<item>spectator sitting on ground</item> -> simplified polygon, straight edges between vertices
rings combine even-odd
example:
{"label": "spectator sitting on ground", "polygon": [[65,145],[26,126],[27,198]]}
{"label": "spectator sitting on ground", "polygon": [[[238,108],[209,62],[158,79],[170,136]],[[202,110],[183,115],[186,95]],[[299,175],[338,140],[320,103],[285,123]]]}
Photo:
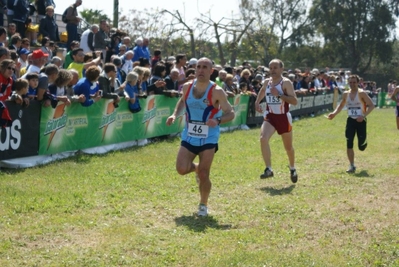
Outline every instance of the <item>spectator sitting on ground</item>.
{"label": "spectator sitting on ground", "polygon": [[25,79],[19,78],[14,81],[14,86],[13,84],[14,91],[11,96],[10,99],[10,101],[15,101],[16,103],[25,107],[29,106],[29,99],[27,93],[28,95],[29,84],[27,80]]}
{"label": "spectator sitting on ground", "polygon": [[116,72],[117,74],[116,66],[112,63],[106,63],[104,66],[103,71],[100,75],[100,76],[98,80],[99,85],[99,89],[102,90],[103,98],[108,99],[113,99],[113,103],[115,108],[119,107],[118,103],[120,102],[120,99],[117,93],[116,94],[115,86]]}
{"label": "spectator sitting on ground", "polygon": [[131,72],[127,74],[126,80],[126,84],[124,92],[125,94],[125,99],[128,103],[129,110],[133,113],[138,113],[141,109],[138,96],[140,94],[136,85],[138,80],[138,76],[136,72]]}
{"label": "spectator sitting on ground", "polygon": [[84,61],[85,53],[84,55],[83,49],[79,48],[75,48],[72,52],[73,62],[69,65],[67,69],[74,69],[78,71],[79,75],[80,80],[83,76],[84,78],[83,72],[84,68],[85,70],[91,66],[96,66],[100,64],[101,62],[101,56],[100,58],[101,51],[96,51],[96,59],[94,59],[86,63]]}
{"label": "spectator sitting on ground", "polygon": [[100,69],[96,66],[90,66],[86,71],[86,77],[82,78],[78,82],[74,87],[74,91],[75,95],[79,96],[84,95],[85,101],[80,103],[83,106],[88,107],[90,106],[101,99],[101,96],[98,89],[99,87],[97,82],[100,76]]}

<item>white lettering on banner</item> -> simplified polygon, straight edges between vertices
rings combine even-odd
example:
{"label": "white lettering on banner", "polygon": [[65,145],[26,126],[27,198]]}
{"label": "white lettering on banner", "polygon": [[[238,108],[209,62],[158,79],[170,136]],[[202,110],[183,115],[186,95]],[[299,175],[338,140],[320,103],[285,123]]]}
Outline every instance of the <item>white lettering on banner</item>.
{"label": "white lettering on banner", "polygon": [[20,130],[22,129],[20,120],[14,120],[11,126],[9,127],[4,128],[0,128],[0,136],[3,136],[3,131],[6,131],[5,140],[0,140],[0,151],[5,151],[10,149],[10,146],[12,150],[16,150],[20,147],[21,143],[21,135]]}
{"label": "white lettering on banner", "polygon": [[324,105],[324,95],[318,95],[316,96],[315,97],[314,102],[314,106],[320,106]]}
{"label": "white lettering on banner", "polygon": [[209,126],[205,125],[205,123],[204,122],[196,121],[190,121],[188,124],[188,136],[199,138],[208,138]]}
{"label": "white lettering on banner", "polygon": [[312,97],[303,97],[301,105],[301,108],[308,108],[313,107],[314,101],[314,96],[310,96]]}
{"label": "white lettering on banner", "polygon": [[299,110],[301,108],[302,98],[303,97],[297,97],[297,104],[295,105],[290,105],[289,109],[290,111]]}

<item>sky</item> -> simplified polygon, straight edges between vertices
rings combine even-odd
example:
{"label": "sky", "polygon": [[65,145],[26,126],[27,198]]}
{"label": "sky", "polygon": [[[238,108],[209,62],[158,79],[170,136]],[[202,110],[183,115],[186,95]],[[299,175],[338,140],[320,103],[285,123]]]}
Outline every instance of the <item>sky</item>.
{"label": "sky", "polygon": [[[239,1],[237,0],[229,1],[219,0],[149,0],[145,1],[125,0],[119,0],[119,9],[121,15],[128,14],[128,11],[132,9],[141,10],[153,8],[166,9],[171,11],[178,10],[183,17],[187,19],[197,17],[202,13],[209,14],[209,12],[213,21],[218,21],[223,17],[231,18],[233,13],[237,14]],[[82,6],[78,7],[78,13],[84,9],[102,10],[104,14],[108,15],[109,18],[113,19],[113,0],[83,0]],[[56,5],[55,12],[57,14],[62,14],[67,7],[76,2],[73,0],[54,0]],[[225,3],[231,3],[228,5]]]}

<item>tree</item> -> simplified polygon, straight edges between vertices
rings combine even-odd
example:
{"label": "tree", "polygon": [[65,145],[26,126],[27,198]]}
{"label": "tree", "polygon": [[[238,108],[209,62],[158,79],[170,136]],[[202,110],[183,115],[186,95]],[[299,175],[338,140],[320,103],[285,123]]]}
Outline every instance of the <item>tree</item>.
{"label": "tree", "polygon": [[105,20],[110,21],[109,17],[105,14],[104,15],[102,10],[88,9],[83,9],[80,13],[80,15],[87,23],[92,24],[100,24],[98,23],[102,20]]}
{"label": "tree", "polygon": [[313,21],[317,31],[324,36],[324,50],[332,54],[340,66],[350,66],[351,70],[361,75],[367,71],[370,67],[371,62],[376,58],[383,62],[387,62],[392,57],[392,46],[393,42],[388,40],[391,38],[391,33],[395,28],[394,10],[389,1],[383,0],[314,0],[310,13],[310,17]]}

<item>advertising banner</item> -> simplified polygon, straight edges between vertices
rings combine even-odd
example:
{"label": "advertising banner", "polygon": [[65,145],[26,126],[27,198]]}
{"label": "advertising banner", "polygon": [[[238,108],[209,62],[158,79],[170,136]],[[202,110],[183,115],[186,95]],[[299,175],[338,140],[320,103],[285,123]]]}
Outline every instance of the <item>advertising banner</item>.
{"label": "advertising banner", "polygon": [[35,101],[31,101],[29,107],[23,107],[13,102],[5,101],[6,105],[8,109],[10,116],[12,119],[12,123],[6,127],[0,127],[0,160],[25,157],[38,155],[39,124],[41,106],[39,102]]}

